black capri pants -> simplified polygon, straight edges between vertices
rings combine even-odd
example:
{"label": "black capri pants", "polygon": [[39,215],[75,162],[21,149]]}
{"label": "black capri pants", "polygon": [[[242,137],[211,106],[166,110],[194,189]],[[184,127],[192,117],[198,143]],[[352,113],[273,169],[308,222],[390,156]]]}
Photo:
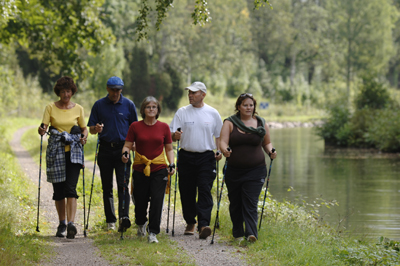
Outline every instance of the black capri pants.
{"label": "black capri pants", "polygon": [[70,154],[71,156],[70,151],[66,152],[65,153],[66,175],[66,179],[64,182],[56,183],[52,183],[53,187],[53,200],[58,201],[62,200],[66,198],[79,198],[76,191],[76,188],[79,177],[80,171],[82,169],[82,165],[77,163],[71,163]]}

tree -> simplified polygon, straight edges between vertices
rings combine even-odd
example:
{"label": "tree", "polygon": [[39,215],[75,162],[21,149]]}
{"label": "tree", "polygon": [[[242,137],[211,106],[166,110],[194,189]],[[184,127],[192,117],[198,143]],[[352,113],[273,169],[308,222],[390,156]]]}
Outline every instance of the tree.
{"label": "tree", "polygon": [[145,97],[149,95],[150,81],[150,76],[148,66],[148,60],[146,50],[140,47],[136,46],[133,50],[132,57],[130,61],[129,70],[128,75],[123,76],[128,76],[125,80],[127,89],[127,93],[133,96],[134,101],[142,101]]}
{"label": "tree", "polygon": [[330,15],[330,34],[332,39],[336,45],[341,51],[338,59],[344,67],[344,75],[346,80],[347,96],[350,96],[350,84],[353,76],[372,73],[383,74],[393,52],[392,34],[392,30],[395,20],[398,14],[392,5],[392,0],[329,0],[326,7]]}
{"label": "tree", "polygon": [[7,0],[3,6],[13,6],[3,10],[2,19],[0,22],[0,42],[4,44],[9,44],[15,42],[26,48],[31,57],[39,59],[45,70],[51,73],[65,75],[69,75],[75,78],[88,76],[90,73],[90,67],[81,57],[87,53],[98,53],[104,45],[113,41],[113,37],[110,30],[105,27],[98,18],[98,10],[102,3],[102,0],[73,0],[67,1],[33,0],[28,1],[24,0],[18,1]]}

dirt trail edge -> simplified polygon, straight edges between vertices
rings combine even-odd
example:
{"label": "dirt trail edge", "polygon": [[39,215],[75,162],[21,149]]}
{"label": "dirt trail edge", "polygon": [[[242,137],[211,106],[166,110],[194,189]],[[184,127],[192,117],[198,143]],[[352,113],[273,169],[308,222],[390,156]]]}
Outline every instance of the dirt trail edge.
{"label": "dirt trail edge", "polygon": [[[45,216],[50,225],[50,231],[46,232],[42,231],[38,234],[52,239],[57,254],[55,258],[45,258],[41,265],[110,265],[108,261],[101,257],[100,251],[93,245],[93,240],[83,237],[83,214],[81,209],[77,210],[75,222],[78,232],[75,239],[71,240],[64,238],[58,238],[54,236],[58,225],[58,219],[52,196],[53,191],[51,184],[46,181],[46,176],[45,169],[42,168],[41,179],[40,215]],[[245,261],[241,258],[240,248],[226,245],[219,238],[217,234],[214,240],[214,244],[210,245],[211,236],[206,240],[200,240],[197,233],[193,236],[184,236],[184,230],[186,225],[180,212],[176,213],[175,230],[175,236],[171,237],[172,223],[172,207],[170,213],[169,235],[170,239],[174,241],[187,253],[191,256],[196,264],[200,266],[217,265],[246,265]],[[16,131],[10,145],[18,160],[23,170],[32,181],[37,185],[39,168],[24,148],[20,144],[21,138],[25,131],[33,127],[29,126],[20,129]],[[161,233],[165,234],[167,215],[167,206],[164,205],[163,215],[161,225]],[[92,174],[93,162],[86,161],[86,172]],[[45,151],[43,151],[42,160],[45,160]],[[134,224],[130,230],[136,230]],[[95,174],[99,175],[98,171],[97,166]],[[116,183],[113,187],[116,188]]]}
{"label": "dirt trail edge", "polygon": [[[57,254],[54,258],[45,258],[41,265],[110,265],[105,259],[100,256],[100,252],[93,244],[91,239],[83,237],[83,213],[81,209],[78,209],[76,216],[75,223],[77,227],[78,233],[74,239],[58,238],[54,236],[58,225],[58,218],[52,197],[53,192],[52,185],[46,181],[46,174],[42,166],[41,181],[40,215],[46,217],[46,219],[50,224],[50,231],[42,230],[37,234],[46,237],[51,238]],[[22,128],[16,131],[10,145],[17,158],[23,170],[32,181],[37,185],[39,176],[39,167],[33,160],[28,152],[20,144],[21,138],[24,132],[33,126]],[[45,160],[45,151],[42,152],[42,160]]]}

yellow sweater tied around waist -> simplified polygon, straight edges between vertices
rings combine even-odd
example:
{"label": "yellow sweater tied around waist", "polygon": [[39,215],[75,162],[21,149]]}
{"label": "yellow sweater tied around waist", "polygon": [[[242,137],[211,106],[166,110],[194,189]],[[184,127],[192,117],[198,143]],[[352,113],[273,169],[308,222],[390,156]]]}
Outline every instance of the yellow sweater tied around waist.
{"label": "yellow sweater tied around waist", "polygon": [[133,165],[143,164],[146,165],[143,171],[143,172],[145,175],[146,176],[150,176],[151,170],[150,164],[166,164],[165,156],[164,153],[164,149],[161,154],[155,158],[151,160],[149,160],[146,156],[142,155],[140,155],[136,150],[135,152],[135,156]]}
{"label": "yellow sweater tied around waist", "polygon": [[[151,160],[149,160],[146,156],[142,155],[141,155],[136,151],[135,150],[135,155],[133,165],[143,164],[146,165],[143,171],[143,172],[145,175],[146,176],[150,176],[151,172],[151,168],[150,165],[153,164],[166,164],[165,156],[164,153],[164,149],[161,154],[155,158]],[[166,189],[166,194],[169,194],[170,188],[170,183],[169,181],[170,177],[168,174],[168,181]],[[133,181],[131,184],[131,193],[133,193]]]}

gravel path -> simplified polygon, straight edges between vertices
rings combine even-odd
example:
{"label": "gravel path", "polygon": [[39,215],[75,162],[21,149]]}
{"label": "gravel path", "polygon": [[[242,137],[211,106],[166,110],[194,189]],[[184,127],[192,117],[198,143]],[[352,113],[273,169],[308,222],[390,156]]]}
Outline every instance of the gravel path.
{"label": "gravel path", "polygon": [[[52,187],[50,183],[46,182],[46,175],[44,169],[42,169],[41,180],[41,191],[40,214],[43,215],[50,224],[50,231],[42,230],[38,234],[44,237],[49,237],[53,240],[52,244],[55,248],[56,254],[54,258],[44,258],[42,265],[110,265],[101,255],[99,250],[93,244],[93,240],[83,237],[83,216],[82,209],[78,209],[76,216],[76,222],[78,233],[75,239],[71,240],[64,238],[58,238],[54,236],[58,225],[58,220],[56,210],[52,198]],[[171,240],[176,241],[180,247],[188,253],[198,266],[207,265],[246,265],[241,257],[241,248],[229,246],[222,242],[216,233],[213,246],[210,244],[211,236],[206,240],[200,240],[197,233],[193,236],[184,236],[185,223],[180,213],[177,213],[175,224],[175,236],[171,237],[172,225],[172,208],[170,214],[169,234]],[[34,184],[38,184],[38,177],[39,167],[33,160],[28,153],[20,144],[21,137],[25,131],[33,127],[32,126],[19,129],[14,135],[14,139],[9,143],[16,156],[22,168]],[[167,216],[167,206],[164,206],[163,217],[161,227],[161,231],[165,233]],[[86,173],[92,175],[93,162],[86,162]],[[41,159],[45,160],[45,150]],[[95,173],[99,175],[97,168]],[[130,230],[136,230],[135,228]]]}
{"label": "gravel path", "polygon": [[[42,216],[50,223],[50,230],[41,229],[41,231],[38,235],[51,238],[56,254],[54,258],[44,258],[40,265],[97,265],[101,266],[106,265],[110,265],[105,259],[101,257],[99,250],[93,245],[93,239],[83,237],[83,213],[81,209],[77,210],[75,222],[78,232],[74,240],[55,237],[55,233],[58,225],[58,217],[52,197],[53,192],[52,185],[46,181],[46,176],[45,169],[42,168],[41,179],[40,214]],[[20,129],[15,133],[10,145],[18,160],[22,168],[36,186],[38,183],[38,179],[39,167],[33,160],[28,152],[21,146],[20,141],[24,132],[33,127],[25,127]],[[42,152],[42,160],[45,160],[45,151]]]}

